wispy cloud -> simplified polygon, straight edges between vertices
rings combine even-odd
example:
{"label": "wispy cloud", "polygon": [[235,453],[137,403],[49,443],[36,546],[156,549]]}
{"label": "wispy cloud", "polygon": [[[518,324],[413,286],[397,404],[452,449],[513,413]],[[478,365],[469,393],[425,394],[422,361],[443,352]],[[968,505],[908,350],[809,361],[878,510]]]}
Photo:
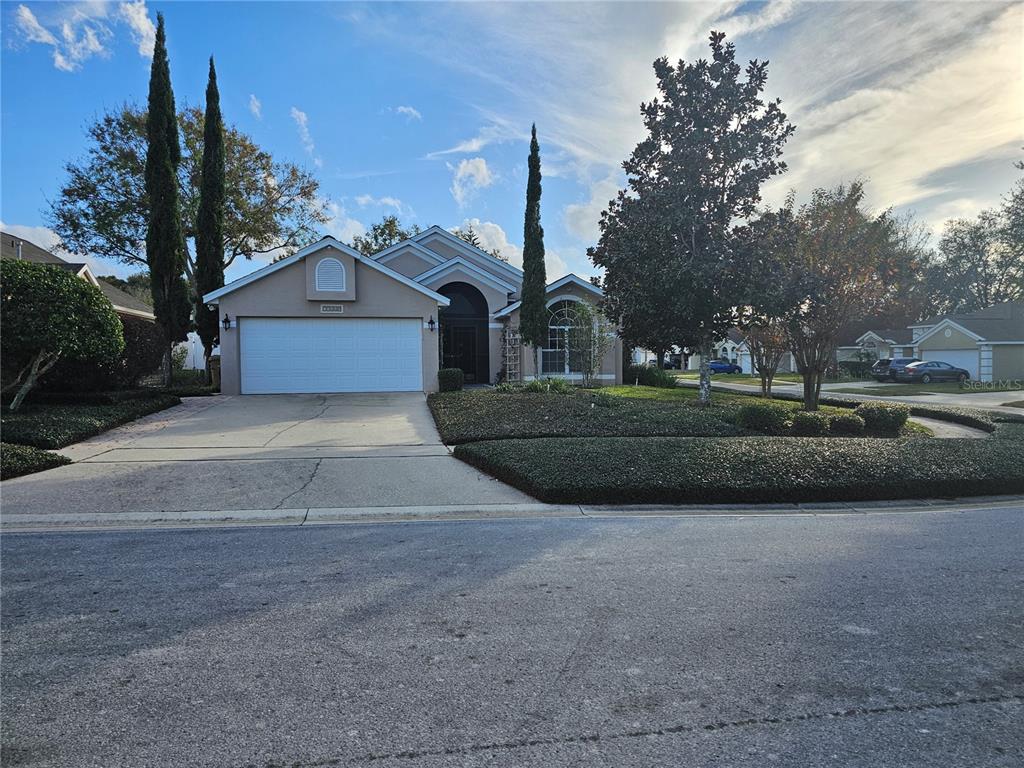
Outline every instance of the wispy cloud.
{"label": "wispy cloud", "polygon": [[407,206],[398,198],[391,196],[375,197],[369,194],[362,194],[355,198],[356,203],[361,207],[369,207],[390,208],[395,210],[398,214],[405,215],[411,215],[411,209]]}
{"label": "wispy cloud", "polygon": [[451,147],[429,153],[426,158],[432,159],[455,154],[475,154],[491,144],[523,139],[529,137],[529,127],[516,129],[511,121],[498,118],[494,115],[484,115],[485,119],[489,119],[488,123],[480,128],[476,136],[461,141]]}
{"label": "wispy cloud", "polygon": [[258,120],[262,120],[262,103],[254,94],[250,94],[248,105],[249,110],[254,117]]}
{"label": "wispy cloud", "polygon": [[464,206],[479,190],[489,187],[494,183],[497,177],[488,166],[485,159],[481,157],[461,160],[457,165],[447,164],[453,174],[452,185],[450,189],[452,196],[460,207]]}
{"label": "wispy cloud", "polygon": [[57,69],[67,72],[77,71],[90,59],[97,56],[106,57],[111,54],[108,44],[114,37],[114,26],[123,25],[127,27],[140,55],[151,59],[155,37],[155,26],[150,18],[144,0],[120,3],[112,13],[113,4],[106,2],[80,2],[64,4],[50,4],[40,7],[40,17],[23,3],[15,11],[15,26],[24,42],[49,46],[54,65]]}
{"label": "wispy cloud", "polygon": [[305,151],[312,159],[317,168],[322,167],[322,160],[316,153],[316,146],[309,129],[308,116],[305,112],[293,106],[290,111],[291,116],[296,125],[300,140]]}
{"label": "wispy cloud", "polygon": [[415,108],[411,106],[396,106],[393,111],[398,114],[406,117],[407,119],[411,120],[422,121],[422,114]]}

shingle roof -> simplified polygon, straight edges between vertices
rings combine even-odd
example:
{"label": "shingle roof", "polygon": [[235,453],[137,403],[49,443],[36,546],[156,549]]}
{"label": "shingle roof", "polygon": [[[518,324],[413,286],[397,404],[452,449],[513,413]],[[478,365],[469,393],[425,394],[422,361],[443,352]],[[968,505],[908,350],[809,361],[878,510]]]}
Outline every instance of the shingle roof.
{"label": "shingle roof", "polygon": [[[0,258],[19,259],[18,247],[20,243],[20,258],[25,261],[56,266],[67,270],[77,275],[87,265],[83,262],[69,262],[29,241],[3,231],[0,235]],[[129,310],[136,313],[143,313],[154,318],[152,307],[133,296],[102,280],[97,279],[98,287],[116,309]]]}
{"label": "shingle roof", "polygon": [[1002,303],[970,313],[944,315],[920,324],[935,325],[947,319],[973,332],[986,341],[1024,341],[1024,301]]}

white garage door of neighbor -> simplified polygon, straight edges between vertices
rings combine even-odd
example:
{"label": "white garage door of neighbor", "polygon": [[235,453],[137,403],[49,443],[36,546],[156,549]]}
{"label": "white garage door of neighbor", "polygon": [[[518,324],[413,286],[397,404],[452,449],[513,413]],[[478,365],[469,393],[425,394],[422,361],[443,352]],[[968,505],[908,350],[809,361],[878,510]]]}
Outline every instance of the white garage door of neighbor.
{"label": "white garage door of neighbor", "polygon": [[972,379],[977,379],[979,374],[979,353],[976,347],[975,349],[945,350],[926,351],[922,356],[923,360],[945,362],[955,367],[962,368],[969,371]]}
{"label": "white garage door of neighbor", "polygon": [[243,318],[240,323],[241,391],[245,394],[359,392],[422,391],[422,323],[419,319],[319,318]]}

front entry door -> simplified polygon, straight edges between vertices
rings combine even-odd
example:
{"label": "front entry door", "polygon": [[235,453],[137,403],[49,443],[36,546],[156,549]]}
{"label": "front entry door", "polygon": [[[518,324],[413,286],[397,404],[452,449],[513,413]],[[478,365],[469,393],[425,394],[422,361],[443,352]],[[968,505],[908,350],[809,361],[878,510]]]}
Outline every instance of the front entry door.
{"label": "front entry door", "polygon": [[471,325],[446,325],[444,336],[444,367],[462,369],[467,383],[478,383],[477,368],[477,329]]}

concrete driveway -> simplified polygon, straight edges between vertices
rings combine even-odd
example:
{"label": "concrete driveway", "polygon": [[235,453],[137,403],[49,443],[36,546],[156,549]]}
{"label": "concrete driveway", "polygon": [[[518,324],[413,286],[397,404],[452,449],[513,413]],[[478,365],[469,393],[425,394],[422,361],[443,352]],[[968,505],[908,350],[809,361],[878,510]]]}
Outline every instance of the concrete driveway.
{"label": "concrete driveway", "polygon": [[457,505],[467,507],[528,503],[533,499],[454,459],[440,439],[421,393],[221,397],[190,399],[179,406],[63,450],[77,463],[2,483],[4,515],[211,510],[264,510],[324,508],[364,508]]}

